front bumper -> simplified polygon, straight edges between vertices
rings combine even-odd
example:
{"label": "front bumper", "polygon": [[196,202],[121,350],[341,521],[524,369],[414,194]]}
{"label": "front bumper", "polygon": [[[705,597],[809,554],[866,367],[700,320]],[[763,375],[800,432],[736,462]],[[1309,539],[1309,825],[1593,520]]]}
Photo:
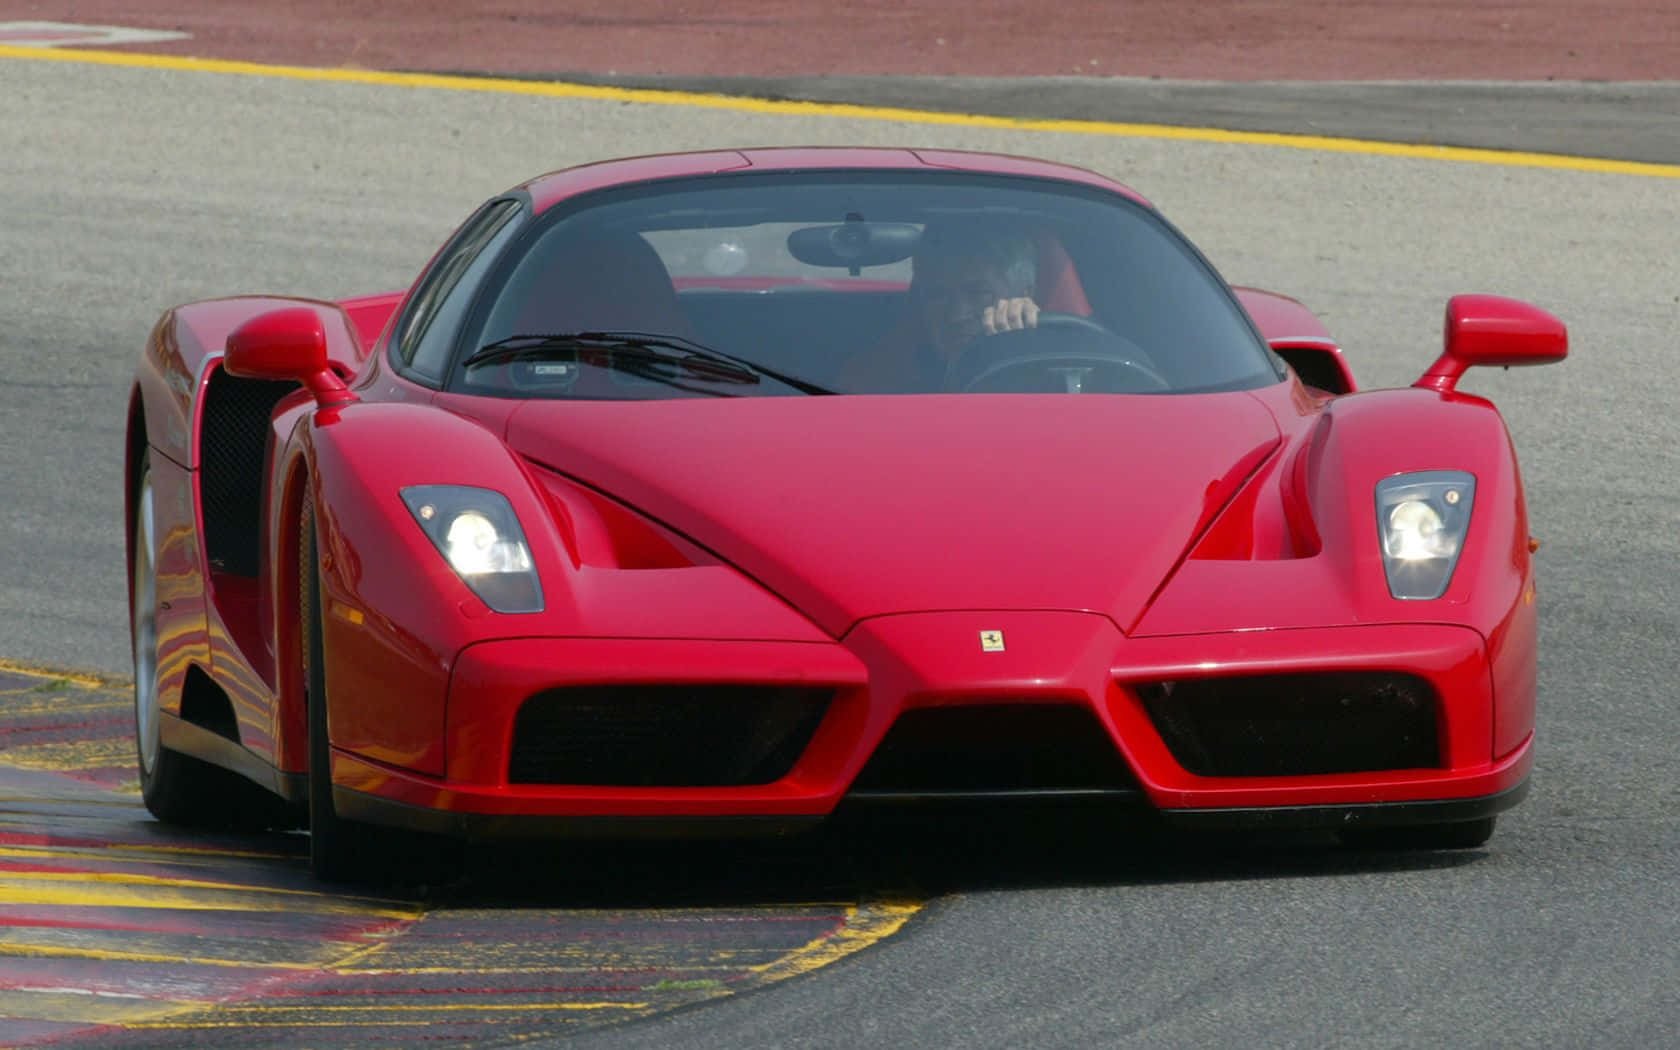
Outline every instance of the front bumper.
{"label": "front bumper", "polygon": [[1493,816],[1518,804],[1528,792],[1530,756],[1525,745],[1520,756],[1513,757],[1519,779],[1512,786],[1492,794],[1475,797],[1335,805],[1175,809],[1161,810],[1160,814],[1170,825],[1195,830],[1349,830],[1363,828],[1421,826],[1465,822]]}
{"label": "front bumper", "polygon": [[[683,640],[514,639],[476,644],[460,653],[450,680],[444,777],[430,777],[337,749],[333,756],[334,799],[344,816],[474,836],[783,831],[817,822],[835,810],[901,714],[910,710],[988,705],[1055,705],[1085,709],[1121,757],[1129,780],[1111,794],[1135,796],[1174,823],[1213,827],[1344,827],[1476,819],[1516,803],[1531,765],[1531,727],[1520,728],[1520,746],[1495,755],[1495,703],[1487,649],[1479,633],[1464,627],[1410,624],[1125,638],[1105,616],[1070,612],[952,612],[885,616],[862,622],[840,643],[722,642]],[[790,771],[769,783],[694,787],[511,783],[508,774],[515,722],[521,704],[542,691],[603,684],[731,683],[831,689],[828,710]],[[1435,698],[1438,761],[1430,767],[1282,776],[1202,776],[1177,762],[1139,695],[1144,683],[1229,676],[1351,671],[1403,672],[1427,682]],[[1002,634],[1004,649],[982,646],[981,631]]]}

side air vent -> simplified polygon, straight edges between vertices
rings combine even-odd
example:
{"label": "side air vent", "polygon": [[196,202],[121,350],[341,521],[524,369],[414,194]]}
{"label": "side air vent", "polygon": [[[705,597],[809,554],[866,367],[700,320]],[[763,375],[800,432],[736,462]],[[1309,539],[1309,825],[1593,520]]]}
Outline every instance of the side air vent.
{"label": "side air vent", "polygon": [[251,577],[258,575],[265,447],[273,410],[280,399],[299,387],[295,382],[238,378],[216,368],[208,383],[203,410],[200,485],[207,556],[213,570]]}
{"label": "side air vent", "polygon": [[516,718],[509,774],[512,783],[663,787],[762,785],[786,776],[809,742],[831,701],[832,691],[768,686],[730,685],[626,685],[575,687],[546,691],[527,699]]}
{"label": "side air vent", "polygon": [[1348,773],[1439,766],[1436,695],[1429,683],[1416,676],[1386,672],[1335,673],[1254,676],[1161,682],[1134,687],[1176,761],[1191,773],[1204,776],[1277,776]]}
{"label": "side air vent", "polygon": [[180,712],[183,719],[210,731],[234,743],[240,740],[237,722],[231,702],[226,692],[205,672],[195,664],[188,667],[183,687]]}

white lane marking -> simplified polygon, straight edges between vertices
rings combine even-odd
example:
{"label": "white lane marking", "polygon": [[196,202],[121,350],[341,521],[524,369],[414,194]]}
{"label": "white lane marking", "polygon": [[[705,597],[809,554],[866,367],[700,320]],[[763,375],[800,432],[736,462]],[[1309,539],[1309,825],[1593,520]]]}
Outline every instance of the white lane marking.
{"label": "white lane marking", "polygon": [[147,999],[145,995],[134,993],[117,992],[106,990],[67,986],[36,986],[20,985],[8,990],[14,991],[43,994],[81,995],[102,998],[137,1000]]}
{"label": "white lane marking", "polygon": [[0,22],[0,44],[26,47],[99,46],[158,43],[191,38],[189,33],[175,31],[152,30],[129,27],[41,21]]}

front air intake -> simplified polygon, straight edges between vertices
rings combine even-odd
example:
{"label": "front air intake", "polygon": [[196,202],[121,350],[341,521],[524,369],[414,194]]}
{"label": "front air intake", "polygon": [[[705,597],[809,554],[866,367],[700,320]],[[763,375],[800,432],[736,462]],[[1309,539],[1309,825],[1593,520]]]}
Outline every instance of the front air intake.
{"label": "front air intake", "polygon": [[555,689],[536,694],[523,703],[515,722],[509,773],[510,783],[565,785],[664,787],[746,786],[768,784],[786,775],[807,746],[833,697],[830,690],[729,684],[721,685],[604,685]]}
{"label": "front air intake", "polygon": [[1134,688],[1174,758],[1190,773],[1203,776],[1277,776],[1348,773],[1438,767],[1437,698],[1430,684],[1418,676],[1386,672],[1339,672],[1180,680],[1139,685]]}
{"label": "front air intake", "polygon": [[851,787],[852,797],[943,796],[1010,794],[1127,793],[1137,790],[1136,781],[1102,724],[1084,705],[1038,703],[966,705],[912,709],[899,716]]}

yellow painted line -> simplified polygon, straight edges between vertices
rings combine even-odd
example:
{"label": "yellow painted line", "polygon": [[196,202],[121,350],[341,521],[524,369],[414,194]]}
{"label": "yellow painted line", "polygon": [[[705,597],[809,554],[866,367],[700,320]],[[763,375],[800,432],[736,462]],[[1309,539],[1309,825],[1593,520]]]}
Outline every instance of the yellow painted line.
{"label": "yellow painted line", "polygon": [[127,1025],[152,1021],[178,1013],[198,1010],[209,1004],[186,1001],[159,1000],[133,996],[55,989],[17,989],[0,992],[0,1038],[4,1035],[3,1021],[23,1019],[63,1023]]}
{"label": "yellow painted line", "polygon": [[346,915],[415,921],[424,914],[423,910],[380,907],[347,899],[300,891],[171,879],[114,873],[43,872],[15,873],[0,875],[0,904],[212,911],[238,911]]}
{"label": "yellow painted line", "polygon": [[341,971],[338,963],[363,957],[367,952],[366,939],[384,936],[389,932],[371,930],[353,939],[323,939],[318,944],[319,952],[299,958],[266,958],[250,959],[216,955],[208,956],[189,955],[166,951],[92,947],[88,945],[46,944],[0,938],[0,958],[65,958],[107,962],[163,963],[173,966],[198,966],[242,970],[324,973],[353,973],[358,971]]}
{"label": "yellow painted line", "polygon": [[845,924],[833,934],[818,938],[770,963],[751,967],[756,983],[768,983],[807,973],[871,946],[897,932],[909,918],[923,908],[923,902],[908,900],[866,901],[847,909]]}
{"label": "yellow painted line", "polygon": [[[422,1026],[434,1023],[423,1015],[446,1011],[472,1013],[550,1012],[554,1011],[591,1012],[611,1010],[644,1011],[650,1008],[650,1002],[586,1002],[418,1004],[412,1005],[335,1005],[259,1006],[225,1005],[211,1008],[207,1019],[143,1020],[118,1023],[124,1029],[185,1030],[283,1028],[322,1028]],[[282,1015],[295,1012],[317,1015],[336,1012],[358,1015],[340,1020],[306,1020],[295,1017],[273,1020],[258,1020],[264,1015]],[[392,1013],[422,1015],[409,1018],[384,1016]]]}
{"label": "yellow painted line", "polygon": [[[379,941],[360,946],[350,951],[335,962],[330,967],[333,972],[344,972],[346,968],[355,963],[364,962],[369,956],[389,948],[391,941]],[[370,934],[371,937],[379,934]]]}
{"label": "yellow painted line", "polygon": [[311,1004],[258,1005],[254,1004],[225,1005],[220,1008],[223,1013],[256,1016],[300,1013],[321,1014],[358,1012],[365,1014],[393,1013],[484,1012],[501,1012],[553,1010],[644,1009],[650,1004],[643,1002],[599,1001],[590,1002],[462,1003],[427,1004],[378,1003],[321,1005]]}
{"label": "yellow painted line", "polygon": [[135,762],[133,740],[123,737],[80,740],[10,747],[4,754],[4,764],[16,768],[47,772],[87,772],[100,769],[125,769]]}
{"label": "yellow painted line", "polygon": [[[328,899],[335,901],[360,902],[382,905],[397,904],[389,899],[354,897],[316,890],[256,886],[239,883],[174,878],[129,873],[29,872],[13,874],[20,879],[83,881],[160,886],[174,888],[235,891]],[[391,913],[395,917],[416,918],[425,913],[423,908],[412,908]]]}
{"label": "yellow painted line", "polygon": [[212,857],[229,857],[284,860],[293,855],[274,851],[243,850],[209,847],[194,847],[178,845],[104,844],[97,848],[104,852],[130,853],[141,856],[155,854]]}
{"label": "yellow painted line", "polygon": [[[115,798],[99,798],[90,796],[80,796],[73,799],[43,799],[38,796],[7,796],[0,796],[0,806],[15,807],[0,809],[0,829],[40,834],[41,824],[38,814],[41,808],[59,805],[72,805],[79,810],[94,807],[102,807],[105,811],[118,810],[132,811],[142,808],[139,799]],[[88,784],[89,791],[99,790],[98,785]],[[35,819],[18,819],[26,815]],[[75,819],[85,819],[85,813]],[[100,813],[101,819],[108,814]]]}
{"label": "yellow painted line", "polygon": [[[0,959],[76,959],[88,961],[163,964],[173,971],[187,965],[237,970],[335,973],[335,962],[352,945],[343,939],[307,938],[279,945],[236,935],[212,939],[185,933],[145,936],[123,930],[94,931],[84,930],[66,931],[66,940],[0,938]],[[89,943],[90,936],[98,936],[99,943]]]}
{"label": "yellow painted line", "polygon": [[[22,674],[49,680],[65,680],[84,689],[95,689],[119,683],[107,680],[99,676],[76,672],[71,672],[37,665],[21,663],[0,658],[0,671]],[[0,46],[0,57],[13,57],[6,53],[24,49]]]}
{"label": "yellow painted line", "polygon": [[1358,139],[1086,120],[1017,118],[850,104],[761,99],[693,92],[626,88],[570,83],[290,66],[148,54],[0,46],[0,58],[329,82],[688,107],[761,114],[820,117],[1018,131],[1266,146],[1326,152],[1664,178],[1680,178],[1680,165],[1514,151],[1385,142]]}
{"label": "yellow painted line", "polygon": [[[238,1004],[172,1003],[165,1008],[146,1011],[130,1010],[126,1016],[117,1007],[104,1011],[84,1011],[79,1017],[74,1010],[75,1003],[66,1003],[56,1016],[46,1017],[40,1007],[7,1011],[0,999],[0,1017],[19,1017],[110,1024],[128,1030],[189,1030],[287,1028],[414,1027],[434,1023],[426,1016],[443,1012],[472,1014],[625,1011],[647,1011],[652,1004],[644,1001],[612,1001],[430,1004],[290,1005],[263,1006]],[[293,1015],[341,1015],[339,1020],[306,1020]],[[262,1020],[265,1015],[278,1019]]]}
{"label": "yellow painted line", "polygon": [[[649,963],[641,962],[620,965],[604,962],[598,963],[593,962],[582,965],[537,964],[520,966],[471,967],[453,966],[374,967],[334,965],[326,968],[333,973],[356,977],[381,976],[427,976],[450,975],[495,976],[577,974],[598,974],[604,970],[624,971],[648,968]],[[704,972],[713,971],[727,974],[740,973],[742,966],[730,964],[700,964],[685,962],[680,967],[685,972]],[[586,954],[582,952],[572,952],[574,956]]]}
{"label": "yellow painted line", "polygon": [[240,895],[224,894],[205,896],[159,889],[142,892],[129,892],[109,887],[69,887],[23,885],[24,880],[8,880],[0,883],[0,904],[13,905],[102,908],[158,909],[177,911],[205,911],[367,916],[373,918],[414,919],[412,914],[324,902],[306,902],[270,899],[253,890]]}
{"label": "yellow painted line", "polygon": [[316,972],[332,970],[330,964],[287,961],[257,961],[195,956],[156,952],[124,951],[94,948],[0,942],[0,958],[7,956],[45,958],[69,958],[99,961],[160,963],[240,969],[302,971]]}
{"label": "yellow painted line", "polygon": [[118,1026],[126,1030],[186,1030],[283,1028],[288,1029],[316,1028],[409,1027],[423,1027],[433,1023],[427,1019],[381,1021],[369,1023],[354,1020],[336,1021],[308,1021],[294,1020],[270,1022],[215,1021],[191,1022],[156,1022],[126,1023]]}
{"label": "yellow painted line", "polygon": [[[0,691],[0,696],[5,696],[4,709],[7,721],[18,724],[27,722],[27,716],[42,714],[61,716],[88,714],[112,716],[120,716],[130,710],[131,699],[80,688],[74,694],[67,691],[47,692],[36,687],[23,691]],[[62,679],[49,679],[49,684],[57,685]]]}
{"label": "yellow painted line", "polygon": [[[401,966],[331,966],[331,971],[349,976],[419,976],[447,974],[485,976],[501,976],[527,974],[549,974],[598,973],[603,970],[624,971],[642,970],[654,965],[649,959],[658,957],[664,945],[638,955],[620,954],[607,957],[580,947],[562,951],[560,956],[586,960],[582,964],[568,965],[556,962],[525,965],[491,966],[441,965]],[[684,961],[679,968],[685,972],[735,974],[754,971],[774,965],[769,963],[748,967],[732,961],[705,963]],[[709,957],[719,960],[732,960],[742,954],[724,949],[711,952]],[[764,948],[758,954],[774,953],[781,949]],[[484,953],[483,945],[479,945],[480,953]],[[395,950],[402,950],[399,942]]]}
{"label": "yellow painted line", "polygon": [[232,858],[274,860],[286,860],[292,855],[278,852],[154,845],[102,844],[77,847],[36,847],[24,846],[0,847],[0,857],[14,857],[36,859],[81,860],[96,859],[104,861],[110,859],[104,856],[110,853],[128,854],[109,862],[130,862],[154,855],[167,858],[185,855],[212,858]]}

